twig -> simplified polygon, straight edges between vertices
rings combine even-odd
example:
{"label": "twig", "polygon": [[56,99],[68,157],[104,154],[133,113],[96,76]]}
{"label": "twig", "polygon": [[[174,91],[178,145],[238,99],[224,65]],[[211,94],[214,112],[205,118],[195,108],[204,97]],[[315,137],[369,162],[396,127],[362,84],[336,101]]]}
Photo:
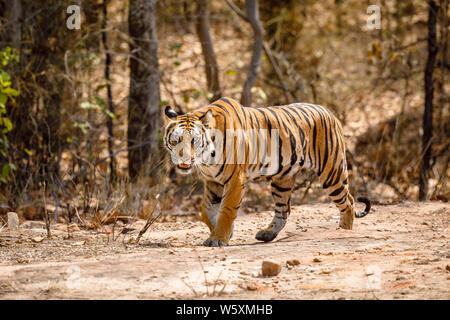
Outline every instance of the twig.
{"label": "twig", "polygon": [[47,234],[47,238],[51,238],[50,220],[48,213],[46,209],[46,182],[43,183],[44,187],[43,193],[44,209],[44,217],[46,226]]}
{"label": "twig", "polygon": [[[156,208],[158,207],[158,202],[156,202],[153,208],[151,213],[150,213],[145,225],[144,226],[140,231],[135,241],[136,241],[136,244],[138,244],[142,236],[155,221],[160,217],[161,213],[161,212],[160,208]],[[157,194],[156,199],[156,201],[158,200],[159,196],[159,194]],[[157,211],[156,218],[155,215],[155,209]]]}
{"label": "twig", "polygon": [[193,287],[193,286],[189,284],[185,281],[183,280],[185,279],[181,279],[182,282],[193,292],[195,297],[198,297],[199,296],[197,292]]}
{"label": "twig", "polygon": [[83,221],[79,215],[78,210],[75,205],[75,212],[78,219],[86,228],[87,226],[87,225],[84,221],[84,219]]}
{"label": "twig", "polygon": [[100,222],[100,225],[102,225],[110,218],[112,214],[114,214],[116,208],[124,201],[126,197],[124,195],[119,201],[115,202],[114,206],[110,209],[108,211],[105,216],[104,216]]}

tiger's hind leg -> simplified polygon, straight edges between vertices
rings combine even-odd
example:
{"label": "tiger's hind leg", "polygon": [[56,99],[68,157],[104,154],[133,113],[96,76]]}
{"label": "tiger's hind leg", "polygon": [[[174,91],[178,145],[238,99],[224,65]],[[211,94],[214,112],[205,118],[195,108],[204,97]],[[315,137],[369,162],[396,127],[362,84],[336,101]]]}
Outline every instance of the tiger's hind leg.
{"label": "tiger's hind leg", "polygon": [[290,203],[292,190],[294,185],[294,178],[287,179],[280,181],[273,181],[271,184],[271,188],[272,194],[275,204],[275,215],[273,219],[268,228],[258,231],[255,237],[258,240],[266,242],[272,241],[279,233],[284,227],[286,223],[290,213],[291,205]]}
{"label": "tiger's hind leg", "polygon": [[355,214],[354,207],[354,200],[348,189],[348,179],[347,166],[345,161],[341,161],[340,166],[331,170],[325,174],[324,172],[319,178],[325,190],[340,212],[340,216],[339,227],[345,229],[351,230],[353,226],[353,222]]}

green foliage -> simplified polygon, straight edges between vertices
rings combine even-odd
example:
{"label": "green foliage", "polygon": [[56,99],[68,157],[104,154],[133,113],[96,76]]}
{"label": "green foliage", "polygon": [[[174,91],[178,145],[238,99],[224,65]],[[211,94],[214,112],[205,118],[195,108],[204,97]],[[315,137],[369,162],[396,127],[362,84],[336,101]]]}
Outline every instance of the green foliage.
{"label": "green foliage", "polygon": [[105,101],[101,98],[97,96],[93,96],[92,98],[92,102],[88,101],[80,103],[80,108],[86,110],[97,110],[102,112],[112,119],[116,118],[115,117],[114,113],[113,113],[107,109],[107,106]]}
{"label": "green foliage", "polygon": [[[14,102],[14,98],[18,96],[19,92],[11,87],[12,86],[10,74],[3,69],[12,62],[18,62],[18,57],[15,55],[10,47],[6,47],[4,50],[0,51],[0,131],[1,129],[0,138],[0,154],[7,159],[7,151],[9,147],[9,142],[6,134],[14,128],[11,121],[7,116],[7,111],[6,106],[8,101],[10,100]],[[13,163],[8,162],[8,163],[2,165],[1,171],[0,182],[7,183],[10,176],[11,170],[13,171],[17,169]]]}

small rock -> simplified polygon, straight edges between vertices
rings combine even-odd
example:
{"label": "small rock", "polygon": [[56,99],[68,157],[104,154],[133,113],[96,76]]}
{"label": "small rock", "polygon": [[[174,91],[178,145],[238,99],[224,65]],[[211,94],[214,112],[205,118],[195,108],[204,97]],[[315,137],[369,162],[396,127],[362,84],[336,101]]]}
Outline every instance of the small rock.
{"label": "small rock", "polygon": [[39,243],[43,241],[44,239],[44,237],[38,236],[33,238],[32,237],[32,241],[36,243]]}
{"label": "small rock", "polygon": [[292,259],[294,260],[289,260],[285,263],[289,266],[296,266],[300,265],[300,261],[296,259]]}
{"label": "small rock", "polygon": [[450,265],[446,265],[446,270],[450,272]]}
{"label": "small rock", "polygon": [[19,219],[17,213],[13,212],[9,212],[7,213],[7,217],[8,225],[9,229],[18,229],[19,227]]}
{"label": "small rock", "polygon": [[246,289],[250,291],[255,291],[259,288],[258,287],[255,283],[249,283],[248,285],[247,283]]}
{"label": "small rock", "polygon": [[275,276],[279,274],[281,271],[281,264],[274,262],[265,260],[265,261],[262,262],[262,276],[265,277]]}
{"label": "small rock", "polygon": [[322,260],[318,258],[314,258],[313,261],[313,262],[318,263],[322,261]]}

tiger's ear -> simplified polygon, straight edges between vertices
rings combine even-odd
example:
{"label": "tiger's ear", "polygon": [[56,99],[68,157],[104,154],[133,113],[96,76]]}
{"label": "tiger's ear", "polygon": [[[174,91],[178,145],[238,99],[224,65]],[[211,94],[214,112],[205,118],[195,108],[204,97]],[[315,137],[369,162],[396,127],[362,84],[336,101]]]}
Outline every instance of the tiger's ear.
{"label": "tiger's ear", "polygon": [[169,106],[166,106],[165,110],[165,114],[168,119],[171,120],[175,120],[175,119],[178,115],[178,113]]}
{"label": "tiger's ear", "polygon": [[201,121],[202,123],[206,128],[210,128],[212,121],[213,115],[211,110],[209,110],[201,117]]}

